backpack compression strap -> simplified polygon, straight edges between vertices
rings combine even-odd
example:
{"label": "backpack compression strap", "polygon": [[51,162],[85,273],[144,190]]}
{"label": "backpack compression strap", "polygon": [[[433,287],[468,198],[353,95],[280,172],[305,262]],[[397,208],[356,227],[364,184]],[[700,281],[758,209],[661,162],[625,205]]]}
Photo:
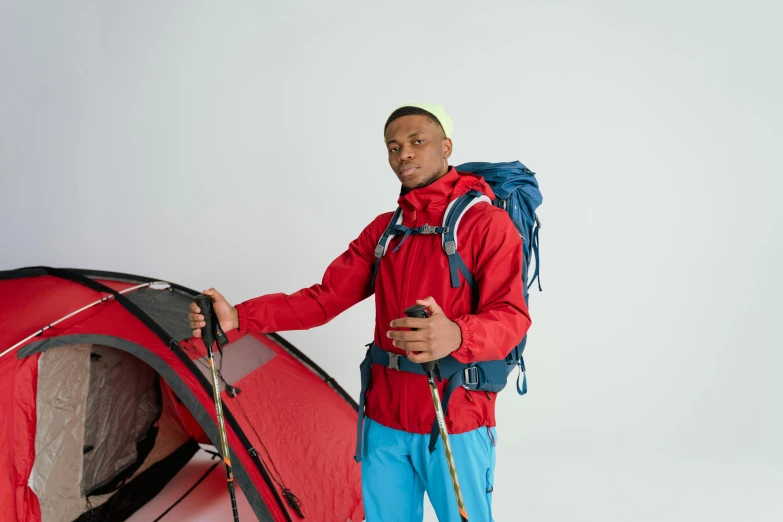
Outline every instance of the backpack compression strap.
{"label": "backpack compression strap", "polygon": [[483,201],[491,204],[490,199],[482,193],[474,190],[467,193],[452,201],[447,208],[444,223],[443,244],[443,248],[448,257],[450,272],[451,284],[454,289],[460,287],[459,272],[461,272],[470,286],[474,288],[474,281],[472,276],[463,260],[457,251],[457,230],[461,219],[465,212],[474,205]]}
{"label": "backpack compression strap", "polygon": [[526,283],[528,288],[538,277],[539,288],[540,292],[542,290],[539,272],[539,231],[541,227],[537,215],[536,217],[536,225],[533,231],[531,241],[531,249],[533,252],[535,260],[535,269],[534,274],[530,281]]}
{"label": "backpack compression strap", "polygon": [[392,231],[394,227],[400,225],[402,222],[402,211],[400,207],[398,207],[393,215],[388,226],[379,240],[374,253],[376,260],[373,270],[373,274],[371,282],[371,286],[374,287],[374,285],[381,259],[385,253],[394,234]]}

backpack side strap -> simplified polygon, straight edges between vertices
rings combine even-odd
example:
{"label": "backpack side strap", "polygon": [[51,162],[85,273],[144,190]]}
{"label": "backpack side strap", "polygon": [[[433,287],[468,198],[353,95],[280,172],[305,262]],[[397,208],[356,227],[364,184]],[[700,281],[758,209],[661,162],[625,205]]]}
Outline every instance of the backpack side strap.
{"label": "backpack side strap", "polygon": [[457,233],[459,224],[463,216],[468,209],[481,202],[486,202],[491,204],[491,200],[485,195],[478,191],[471,191],[452,201],[447,208],[443,227],[446,231],[442,235],[442,246],[448,257],[450,272],[451,285],[454,289],[460,287],[459,273],[461,272],[463,276],[471,287],[474,288],[474,279],[463,260],[457,251],[458,246],[457,239]]}

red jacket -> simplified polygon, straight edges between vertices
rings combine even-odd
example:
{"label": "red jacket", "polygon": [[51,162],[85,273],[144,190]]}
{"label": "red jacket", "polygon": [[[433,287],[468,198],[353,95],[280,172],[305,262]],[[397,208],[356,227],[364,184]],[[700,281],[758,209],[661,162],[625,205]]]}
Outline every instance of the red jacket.
{"label": "red jacket", "polygon": [[[475,279],[479,289],[478,309],[472,309],[471,289],[462,276],[460,289],[451,288],[447,257],[441,245],[441,235],[417,235],[408,237],[397,252],[392,252],[402,239],[399,235],[392,240],[381,262],[374,288],[376,311],[375,343],[385,350],[403,354],[386,335],[391,321],[404,316],[404,309],[429,296],[433,297],[447,316],[461,327],[462,345],[451,355],[461,362],[501,359],[525,337],[531,322],[523,296],[521,240],[508,214],[503,210],[486,203],[479,203],[466,212],[458,227],[458,251]],[[281,293],[262,296],[237,305],[240,331],[273,332],[308,329],[325,324],[347,309],[372,295],[371,279],[375,260],[374,249],[393,215],[389,211],[371,222],[340,256],[329,265],[321,283],[288,295]],[[414,433],[427,434],[431,432],[435,415],[426,377],[373,365],[371,383],[366,398],[366,416],[386,426]],[[492,199],[494,195],[484,180],[476,175],[459,173],[452,166],[447,174],[429,186],[413,190],[398,199],[405,226],[442,225],[447,203],[471,190],[480,190]],[[460,433],[495,424],[495,394],[461,388],[452,395],[446,416],[450,433]],[[357,358],[364,355],[363,348],[357,346]],[[442,394],[445,380],[438,385]]]}

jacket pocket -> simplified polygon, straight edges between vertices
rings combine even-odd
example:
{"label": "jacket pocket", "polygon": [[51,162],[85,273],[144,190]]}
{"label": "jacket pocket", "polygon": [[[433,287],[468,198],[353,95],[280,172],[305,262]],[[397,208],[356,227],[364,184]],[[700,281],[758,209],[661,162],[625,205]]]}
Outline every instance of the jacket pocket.
{"label": "jacket pocket", "polygon": [[479,436],[485,448],[489,466],[494,469],[495,463],[495,448],[497,441],[497,431],[494,427],[484,426],[478,429]]}
{"label": "jacket pocket", "polygon": [[494,521],[492,514],[492,499],[494,488],[494,468],[488,468],[486,474],[486,495],[487,511],[489,515],[489,519]]}
{"label": "jacket pocket", "polygon": [[485,497],[487,505],[487,511],[490,520],[494,520],[492,516],[492,501],[494,489],[495,476],[494,476],[496,460],[496,449],[497,433],[495,428],[486,427],[482,429],[481,438],[485,443],[487,448],[488,464],[486,471],[485,482]]}

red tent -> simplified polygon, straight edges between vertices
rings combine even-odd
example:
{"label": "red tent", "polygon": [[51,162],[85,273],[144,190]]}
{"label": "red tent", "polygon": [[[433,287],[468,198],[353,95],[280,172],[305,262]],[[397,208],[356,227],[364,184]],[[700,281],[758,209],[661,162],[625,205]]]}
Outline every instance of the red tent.
{"label": "red tent", "polygon": [[[25,522],[123,520],[156,495],[198,450],[198,442],[220,446],[204,344],[192,336],[185,316],[196,292],[181,286],[132,275],[85,270],[38,267],[0,272],[0,409],[4,416],[0,432],[0,520]],[[221,376],[221,392],[235,480],[254,512],[240,512],[240,520],[283,521],[362,521],[361,468],[353,460],[358,405],[312,361],[278,335],[251,334],[231,339],[222,354],[214,353]],[[227,488],[210,494],[228,496]]]}

